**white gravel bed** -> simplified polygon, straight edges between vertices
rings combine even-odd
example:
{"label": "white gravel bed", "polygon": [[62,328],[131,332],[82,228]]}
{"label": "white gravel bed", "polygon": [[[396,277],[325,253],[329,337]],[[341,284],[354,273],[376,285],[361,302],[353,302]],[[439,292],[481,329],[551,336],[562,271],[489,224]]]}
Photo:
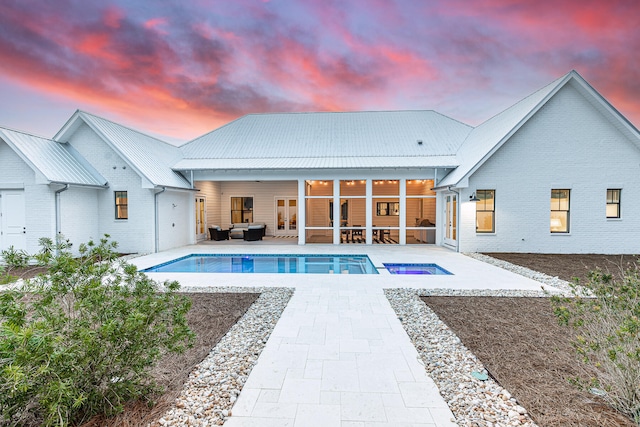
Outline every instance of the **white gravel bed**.
{"label": "white gravel bed", "polygon": [[534,270],[505,261],[494,258],[490,256],[478,253],[463,253],[464,255],[504,269],[523,276],[537,281],[547,285],[552,286],[562,291],[568,295],[571,295],[571,288],[570,283],[555,276],[551,276]]}
{"label": "white gravel bed", "polygon": [[205,426],[222,425],[227,417],[231,416],[231,409],[275,326],[293,293],[293,289],[287,288],[203,287],[194,288],[182,287],[180,292],[201,292],[260,293],[261,295],[240,320],[233,326],[208,355],[192,372],[174,406],[157,421],[150,426]]}

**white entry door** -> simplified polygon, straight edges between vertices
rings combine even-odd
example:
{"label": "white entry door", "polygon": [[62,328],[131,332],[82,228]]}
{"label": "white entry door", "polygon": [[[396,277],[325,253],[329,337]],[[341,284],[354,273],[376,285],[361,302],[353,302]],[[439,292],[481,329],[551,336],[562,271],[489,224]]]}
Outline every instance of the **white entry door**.
{"label": "white entry door", "polygon": [[278,197],[275,201],[276,214],[275,235],[280,236],[297,236],[297,199],[295,198]]}
{"label": "white entry door", "polygon": [[0,191],[0,250],[7,249],[12,246],[17,250],[26,250],[26,213],[24,191]]}
{"label": "white entry door", "polygon": [[196,240],[203,240],[207,239],[206,216],[206,199],[203,197],[195,197],[195,213],[196,235]]}
{"label": "white entry door", "polygon": [[445,244],[451,246],[456,246],[457,234],[457,195],[454,193],[447,193],[444,195],[445,199],[445,208],[443,225],[444,225],[443,235]]}

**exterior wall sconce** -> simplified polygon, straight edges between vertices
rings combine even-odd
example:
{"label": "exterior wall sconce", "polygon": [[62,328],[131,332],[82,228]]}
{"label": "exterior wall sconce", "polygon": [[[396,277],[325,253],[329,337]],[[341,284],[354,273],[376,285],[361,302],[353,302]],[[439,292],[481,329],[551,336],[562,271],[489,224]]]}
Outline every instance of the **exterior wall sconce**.
{"label": "exterior wall sconce", "polygon": [[470,201],[473,202],[477,202],[481,200],[478,198],[477,197],[475,191],[470,197]]}

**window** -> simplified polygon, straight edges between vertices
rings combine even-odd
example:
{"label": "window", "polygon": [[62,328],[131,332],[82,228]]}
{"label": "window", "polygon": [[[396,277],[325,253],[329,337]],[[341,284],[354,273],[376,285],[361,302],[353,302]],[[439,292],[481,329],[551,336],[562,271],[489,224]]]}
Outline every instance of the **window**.
{"label": "window", "polygon": [[480,200],[476,202],[476,233],[495,233],[495,190],[476,190],[476,197]]}
{"label": "window", "polygon": [[248,223],[253,222],[253,197],[231,197],[231,222],[235,224],[236,223]]}
{"label": "window", "polygon": [[607,189],[606,212],[606,218],[620,218],[620,199],[621,189]]}
{"label": "window", "polygon": [[115,219],[119,220],[128,219],[128,202],[127,191],[114,191],[115,201]]}
{"label": "window", "polygon": [[376,213],[377,216],[399,216],[399,202],[377,202],[377,206]]}
{"label": "window", "polygon": [[550,227],[550,233],[569,233],[569,222],[570,190],[566,189],[551,189],[551,204]]}

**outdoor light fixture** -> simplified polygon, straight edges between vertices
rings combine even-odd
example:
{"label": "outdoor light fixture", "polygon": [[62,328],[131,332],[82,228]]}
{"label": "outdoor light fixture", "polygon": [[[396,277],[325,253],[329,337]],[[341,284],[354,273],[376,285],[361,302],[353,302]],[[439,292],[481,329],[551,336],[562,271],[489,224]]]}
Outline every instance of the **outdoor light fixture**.
{"label": "outdoor light fixture", "polygon": [[476,202],[480,201],[480,199],[476,197],[475,191],[470,197],[470,201],[472,202]]}

